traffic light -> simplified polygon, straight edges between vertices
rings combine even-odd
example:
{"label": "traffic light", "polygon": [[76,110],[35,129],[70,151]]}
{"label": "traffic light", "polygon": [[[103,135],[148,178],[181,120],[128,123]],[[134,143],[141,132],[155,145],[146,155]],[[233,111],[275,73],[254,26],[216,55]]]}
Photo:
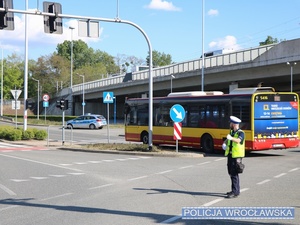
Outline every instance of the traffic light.
{"label": "traffic light", "polygon": [[0,8],[4,8],[6,10],[0,12],[0,29],[9,30],[14,30],[14,13],[10,12],[8,12],[8,9],[13,9],[13,0],[0,0]]}
{"label": "traffic light", "polygon": [[25,101],[25,109],[29,109],[32,108],[33,105],[32,102],[27,99]]}
{"label": "traffic light", "polygon": [[62,7],[60,3],[48,2],[43,2],[43,12],[56,14],[54,15],[56,16],[44,16],[44,31],[45,33],[49,33],[62,34],[63,30],[62,22],[62,18],[58,17],[57,15],[62,13]]}
{"label": "traffic light", "polygon": [[69,106],[68,108],[68,100],[62,99],[58,100],[56,102],[56,107],[61,109],[62,110],[68,110]]}

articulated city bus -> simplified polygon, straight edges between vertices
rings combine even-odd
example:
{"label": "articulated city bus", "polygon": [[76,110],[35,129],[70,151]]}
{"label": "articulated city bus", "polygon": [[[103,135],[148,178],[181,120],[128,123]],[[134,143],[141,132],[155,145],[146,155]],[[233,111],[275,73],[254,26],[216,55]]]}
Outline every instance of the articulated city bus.
{"label": "articulated city bus", "polygon": [[[227,94],[218,91],[206,92],[174,92],[165,97],[159,97],[153,98],[153,128],[152,141],[154,145],[175,145],[174,134],[174,127],[173,122],[170,117],[170,110],[174,104],[179,104],[185,109],[185,117],[182,122],[182,138],[178,143],[179,146],[184,146],[202,149],[204,152],[211,152],[222,149],[222,144],[229,132],[229,119],[230,115],[234,115],[242,120],[240,127],[245,133],[245,143],[246,151],[255,151],[262,150],[291,148],[299,146],[299,98],[296,93],[288,92],[277,92],[271,87],[258,87],[254,88],[238,88]],[[125,140],[130,141],[141,142],[148,144],[149,99],[145,98],[132,98],[125,101]]]}

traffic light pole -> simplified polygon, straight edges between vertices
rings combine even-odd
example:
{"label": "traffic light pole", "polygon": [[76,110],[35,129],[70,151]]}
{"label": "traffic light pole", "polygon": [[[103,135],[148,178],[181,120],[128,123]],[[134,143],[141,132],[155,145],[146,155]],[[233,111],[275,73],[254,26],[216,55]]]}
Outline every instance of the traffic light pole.
{"label": "traffic light pole", "polygon": [[[34,11],[35,12],[29,11],[20,10],[12,9],[8,9],[0,8],[0,12],[6,12],[4,11],[10,12],[33,15],[54,17],[59,18],[63,18],[76,19],[90,21],[99,21],[117,23],[122,23],[130,25],[136,28],[142,33],[146,40],[148,45],[149,51],[149,102],[149,106],[148,137],[149,137],[148,141],[149,149],[147,150],[151,151],[152,150],[152,146],[153,122],[153,87],[152,66],[152,47],[150,41],[150,40],[145,32],[136,24],[132,22],[126,20],[122,20],[118,18],[113,19],[103,18],[93,17],[89,17],[70,15],[56,13],[42,12],[38,10]],[[25,113],[24,114],[24,116],[28,116]]]}
{"label": "traffic light pole", "polygon": [[65,110],[62,110],[62,145],[64,145],[65,141],[65,125],[64,127],[65,123]]}

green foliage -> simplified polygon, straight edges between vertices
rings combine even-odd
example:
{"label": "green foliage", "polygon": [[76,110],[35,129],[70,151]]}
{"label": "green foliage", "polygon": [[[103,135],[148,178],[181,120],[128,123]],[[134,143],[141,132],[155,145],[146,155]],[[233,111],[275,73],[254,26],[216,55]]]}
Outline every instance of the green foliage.
{"label": "green foliage", "polygon": [[17,129],[11,126],[1,126],[0,129],[0,139],[11,140],[9,141],[26,140],[36,139],[39,140],[45,140],[47,136],[47,132],[43,130],[39,130],[35,128],[30,128],[25,131],[20,130],[22,129],[17,128]]}
{"label": "green foliage", "polygon": [[22,140],[29,140],[34,138],[35,137],[35,133],[34,130],[29,128],[30,129],[28,129],[25,131],[23,131],[22,138]]}
{"label": "green foliage", "polygon": [[278,43],[278,39],[276,38],[271,37],[273,36],[267,36],[266,40],[263,42],[259,42],[259,46],[267,45],[271,44]]}
{"label": "green foliage", "polygon": [[[155,50],[153,51],[152,52],[152,61],[153,67],[157,67],[164,66],[172,64],[172,58],[170,54],[161,53]],[[150,63],[150,56],[148,55],[146,59],[147,63],[148,67]]]}
{"label": "green foliage", "polygon": [[47,137],[47,132],[44,130],[37,130],[35,133],[35,139],[40,140],[45,140]]}

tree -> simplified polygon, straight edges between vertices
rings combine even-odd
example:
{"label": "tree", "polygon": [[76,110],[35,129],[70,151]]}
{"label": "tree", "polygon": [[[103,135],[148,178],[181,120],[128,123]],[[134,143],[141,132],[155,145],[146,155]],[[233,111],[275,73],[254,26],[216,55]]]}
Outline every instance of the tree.
{"label": "tree", "polygon": [[119,54],[115,57],[115,61],[118,66],[120,69],[120,73],[122,73],[131,72],[136,70],[136,66],[139,66],[145,64],[145,60],[138,58],[134,56],[130,56],[123,54]]}
{"label": "tree", "polygon": [[[72,56],[73,60],[73,70],[75,71],[84,67],[85,68],[89,66],[93,67],[101,62],[105,68],[106,69],[105,74],[111,74],[118,73],[119,69],[117,65],[116,65],[114,61],[114,57],[105,52],[98,50],[94,51],[91,47],[90,49],[87,44],[81,40],[77,40],[79,41],[73,41],[73,52]],[[58,55],[70,61],[71,61],[71,42],[69,41],[65,41],[61,44],[57,44],[57,55]]]}
{"label": "tree", "polygon": [[259,42],[259,46],[267,45],[271,44],[278,43],[278,39],[276,38],[270,37],[272,36],[267,36],[266,40],[263,42]]}
{"label": "tree", "polygon": [[12,55],[7,57],[4,61],[3,66],[4,70],[3,79],[3,98],[6,99],[13,99],[13,97],[11,93],[11,90],[17,89],[18,90],[22,90],[23,88],[23,63],[19,56],[17,56],[14,52]]}
{"label": "tree", "polygon": [[[170,54],[161,53],[155,50],[153,51],[152,52],[152,61],[153,67],[157,67],[164,66],[172,64],[172,58]],[[150,63],[150,59],[149,54],[146,59],[146,60],[148,67]]]}

